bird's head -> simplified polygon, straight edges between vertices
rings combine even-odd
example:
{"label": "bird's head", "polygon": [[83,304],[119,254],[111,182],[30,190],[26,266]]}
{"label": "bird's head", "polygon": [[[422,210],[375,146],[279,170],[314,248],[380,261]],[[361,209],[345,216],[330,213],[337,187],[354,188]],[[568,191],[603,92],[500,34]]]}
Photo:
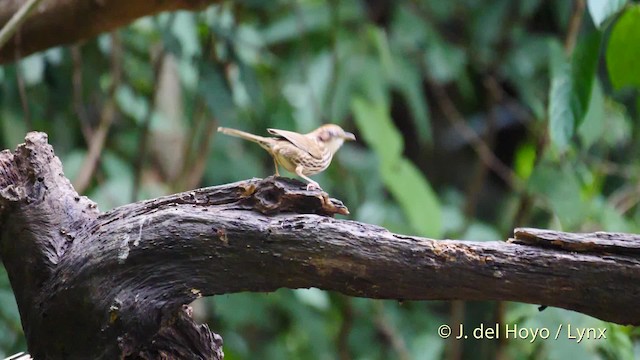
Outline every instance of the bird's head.
{"label": "bird's head", "polygon": [[325,147],[330,150],[332,154],[335,154],[345,141],[355,141],[356,139],[354,134],[349,132],[344,131],[340,126],[333,124],[327,124],[320,127],[309,134],[314,136],[320,143],[324,144]]}

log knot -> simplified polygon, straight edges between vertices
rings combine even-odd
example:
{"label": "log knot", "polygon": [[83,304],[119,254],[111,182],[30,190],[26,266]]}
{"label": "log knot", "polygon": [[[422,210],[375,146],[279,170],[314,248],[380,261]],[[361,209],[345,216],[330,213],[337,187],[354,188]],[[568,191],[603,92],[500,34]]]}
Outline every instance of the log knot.
{"label": "log knot", "polygon": [[339,200],[329,197],[327,193],[321,190],[306,190],[306,184],[298,180],[294,179],[273,176],[264,179],[260,179],[249,187],[245,187],[245,197],[241,202],[255,210],[265,214],[270,214],[291,212],[298,213],[308,213],[328,216],[332,216],[336,214],[347,215],[349,214],[348,208]]}

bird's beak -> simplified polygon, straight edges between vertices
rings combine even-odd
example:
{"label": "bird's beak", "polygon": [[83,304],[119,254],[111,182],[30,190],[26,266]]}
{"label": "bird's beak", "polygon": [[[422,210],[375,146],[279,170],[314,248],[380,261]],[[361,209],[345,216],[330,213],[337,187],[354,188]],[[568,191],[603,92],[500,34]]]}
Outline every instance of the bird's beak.
{"label": "bird's beak", "polygon": [[347,132],[345,130],[343,137],[346,140],[351,141],[355,141],[356,139],[355,135],[353,133]]}

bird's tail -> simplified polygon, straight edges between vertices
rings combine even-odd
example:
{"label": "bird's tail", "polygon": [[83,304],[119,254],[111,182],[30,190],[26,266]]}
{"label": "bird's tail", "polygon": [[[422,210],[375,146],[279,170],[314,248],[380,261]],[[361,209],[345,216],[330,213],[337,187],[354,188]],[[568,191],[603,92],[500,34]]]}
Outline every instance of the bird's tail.
{"label": "bird's tail", "polygon": [[263,146],[269,144],[271,139],[242,131],[230,128],[218,127],[218,132],[228,135],[241,138],[250,141],[255,142]]}

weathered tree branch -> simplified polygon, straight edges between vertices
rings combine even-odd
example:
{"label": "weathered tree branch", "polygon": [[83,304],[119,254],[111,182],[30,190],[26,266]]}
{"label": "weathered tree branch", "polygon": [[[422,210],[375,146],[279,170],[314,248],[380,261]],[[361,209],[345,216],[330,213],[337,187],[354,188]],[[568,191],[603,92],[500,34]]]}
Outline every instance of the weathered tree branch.
{"label": "weathered tree branch", "polygon": [[221,338],[191,320],[187,304],[198,297],[244,291],[273,291],[281,287],[296,288],[316,287],[362,297],[411,300],[446,299],[479,300],[507,300],[562,307],[621,324],[640,324],[637,284],[640,280],[639,236],[624,234],[571,234],[519,228],[510,242],[441,241],[389,233],[385,228],[326,216],[347,210],[338,202],[317,191],[307,192],[301,182],[279,178],[255,179],[215,187],[205,188],[131,204],[101,214],[89,199],[78,196],[62,173],[62,167],[43,133],[30,133],[14,153],[7,150],[0,153],[0,253],[14,289],[31,354],[36,358],[151,358],[160,354],[193,358],[221,358]]}
{"label": "weathered tree branch", "polygon": [[[111,31],[128,24],[138,18],[149,15],[153,15],[164,11],[187,10],[198,10],[220,1],[215,0],[68,0],[48,0],[42,2],[20,28],[17,35],[0,49],[0,64],[14,61],[18,57],[22,57],[55,46],[66,45],[91,38],[101,33]],[[0,29],[14,15],[27,0],[3,0],[0,9]]]}

